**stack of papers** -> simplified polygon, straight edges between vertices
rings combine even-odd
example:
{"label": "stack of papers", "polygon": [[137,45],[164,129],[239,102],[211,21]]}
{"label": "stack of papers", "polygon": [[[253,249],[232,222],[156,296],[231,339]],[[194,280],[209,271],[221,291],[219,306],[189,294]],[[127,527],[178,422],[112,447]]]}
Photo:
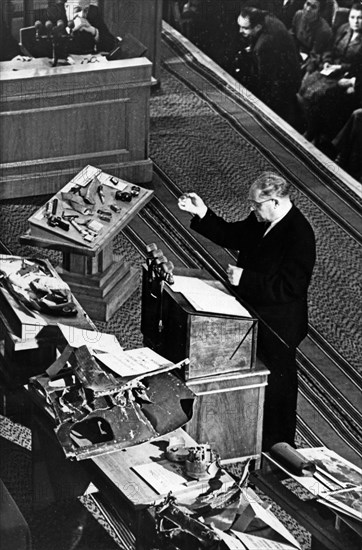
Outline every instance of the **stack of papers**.
{"label": "stack of papers", "polygon": [[222,283],[215,281],[206,281],[195,277],[179,276],[174,276],[174,283],[171,288],[175,292],[180,292],[195,309],[195,311],[238,316],[251,318],[250,313],[229,293]]}
{"label": "stack of papers", "polygon": [[97,361],[102,366],[106,367],[119,376],[123,378],[131,378],[147,374],[155,374],[159,372],[176,368],[174,364],[149,348],[145,347],[124,351],[120,344],[114,335],[100,332],[76,328],[76,327],[59,324],[57,324],[67,342],[72,348],[77,348],[86,345]]}
{"label": "stack of papers", "polygon": [[96,359],[115,373],[120,376],[125,378],[154,373],[165,367],[171,366],[175,365],[149,348],[138,348],[133,350],[123,351],[116,356],[110,353],[96,353]]}

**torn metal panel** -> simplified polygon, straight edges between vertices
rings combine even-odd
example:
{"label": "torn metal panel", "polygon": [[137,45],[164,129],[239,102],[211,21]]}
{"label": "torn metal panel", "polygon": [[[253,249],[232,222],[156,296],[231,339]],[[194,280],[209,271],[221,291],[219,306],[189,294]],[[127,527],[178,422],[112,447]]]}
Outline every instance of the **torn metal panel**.
{"label": "torn metal panel", "polygon": [[53,417],[56,425],[55,432],[67,457],[80,460],[107,453],[147,441],[174,430],[182,426],[191,418],[194,394],[173,372],[181,365],[171,365],[156,372],[126,380],[101,367],[86,346],[70,350],[68,346],[46,374],[32,378],[29,387],[36,399]]}

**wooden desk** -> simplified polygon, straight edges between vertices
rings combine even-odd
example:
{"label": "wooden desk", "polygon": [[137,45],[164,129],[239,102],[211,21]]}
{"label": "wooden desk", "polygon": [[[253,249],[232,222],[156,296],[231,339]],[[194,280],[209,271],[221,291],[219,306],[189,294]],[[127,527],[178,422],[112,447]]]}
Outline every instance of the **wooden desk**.
{"label": "wooden desk", "polygon": [[255,484],[258,488],[272,499],[283,509],[293,517],[297,522],[310,532],[312,536],[311,550],[360,550],[362,542],[362,524],[351,519],[344,515],[340,515],[319,503],[315,499],[307,500],[302,500],[282,483],[286,476],[279,472],[259,470],[251,473],[250,482]]}
{"label": "wooden desk", "polygon": [[[87,63],[54,67],[39,67],[39,60],[34,60],[35,66],[26,62],[21,64],[28,68],[13,71],[12,61],[0,63],[0,136],[1,152],[0,175],[0,199],[55,193],[84,166],[92,162],[106,171],[135,183],[146,182],[152,180],[152,163],[148,156],[149,124],[149,104],[152,64],[146,57],[119,61]],[[41,60],[46,64],[50,65],[50,60]]]}
{"label": "wooden desk", "polygon": [[[34,410],[32,433],[34,454],[33,471],[34,505],[39,507],[52,500],[69,499],[83,494],[90,481],[96,486],[107,504],[117,510],[123,521],[128,524],[135,535],[137,549],[149,548],[154,533],[153,506],[162,501],[166,495],[160,495],[138,475],[131,467],[162,459],[171,436],[183,437],[187,446],[195,446],[196,442],[180,428],[171,434],[165,435],[146,443],[79,462],[67,460],[50,426],[48,417],[43,413]],[[181,492],[173,492],[180,503],[207,490],[214,481],[194,481]],[[231,486],[234,482],[227,473],[223,473],[219,481],[216,480],[215,488]],[[47,449],[46,453],[41,451]]]}

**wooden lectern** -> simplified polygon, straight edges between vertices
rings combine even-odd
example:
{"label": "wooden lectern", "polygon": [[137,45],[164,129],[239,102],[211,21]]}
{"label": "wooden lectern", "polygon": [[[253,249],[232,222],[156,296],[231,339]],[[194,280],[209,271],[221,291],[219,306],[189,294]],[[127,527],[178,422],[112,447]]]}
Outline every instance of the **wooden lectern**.
{"label": "wooden lectern", "polygon": [[[264,395],[268,372],[256,358],[257,322],[255,318],[201,312],[196,310],[181,293],[174,292],[171,286],[165,285],[161,295],[148,278],[148,272],[145,267],[143,273],[142,318],[141,330],[144,336],[145,345],[155,349],[167,359],[176,362],[188,357],[190,361],[188,371],[184,373],[188,385],[197,396],[192,418],[185,427],[186,431],[200,443],[210,443],[219,453],[223,460],[231,462],[250,457],[260,462]],[[184,275],[210,280],[211,276],[201,270],[185,269],[175,269],[176,275]]]}

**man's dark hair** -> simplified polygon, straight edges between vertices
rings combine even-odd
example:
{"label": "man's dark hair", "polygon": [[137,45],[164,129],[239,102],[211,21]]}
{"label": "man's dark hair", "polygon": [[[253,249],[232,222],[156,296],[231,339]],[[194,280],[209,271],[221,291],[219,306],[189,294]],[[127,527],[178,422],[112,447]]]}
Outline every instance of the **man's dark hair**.
{"label": "man's dark hair", "polygon": [[354,2],[351,7],[350,10],[353,10],[362,11],[362,2]]}
{"label": "man's dark hair", "polygon": [[248,7],[243,7],[240,11],[239,17],[245,18],[249,18],[251,28],[253,28],[258,25],[262,25],[263,24],[265,19],[266,13],[264,10],[262,10],[252,7],[246,6]]}

